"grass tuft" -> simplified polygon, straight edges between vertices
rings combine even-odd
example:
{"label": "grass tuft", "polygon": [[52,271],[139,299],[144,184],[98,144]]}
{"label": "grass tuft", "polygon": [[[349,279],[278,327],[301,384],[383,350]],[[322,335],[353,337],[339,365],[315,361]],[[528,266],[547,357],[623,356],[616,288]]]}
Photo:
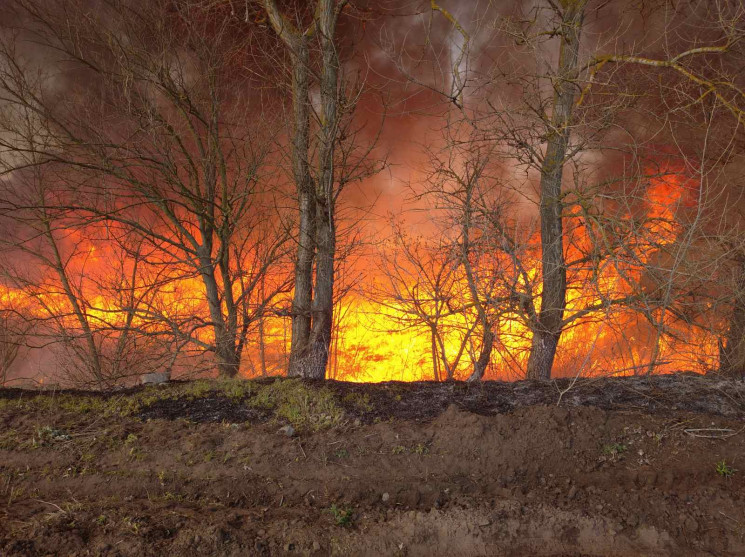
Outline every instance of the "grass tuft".
{"label": "grass tuft", "polygon": [[736,470],[731,465],[727,464],[726,460],[722,460],[716,463],[716,471],[720,476],[724,478],[729,479],[734,476]]}
{"label": "grass tuft", "polygon": [[249,400],[249,404],[254,407],[273,411],[276,417],[289,421],[297,430],[316,431],[330,428],[340,424],[344,418],[344,412],[332,391],[325,387],[310,387],[298,379],[277,380],[269,384],[258,386],[255,395]]}

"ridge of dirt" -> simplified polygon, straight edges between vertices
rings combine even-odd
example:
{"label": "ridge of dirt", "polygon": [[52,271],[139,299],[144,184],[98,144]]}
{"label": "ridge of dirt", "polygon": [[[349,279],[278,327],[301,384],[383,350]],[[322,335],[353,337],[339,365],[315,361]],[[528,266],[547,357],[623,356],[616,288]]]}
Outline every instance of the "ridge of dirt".
{"label": "ridge of dirt", "polygon": [[[667,413],[681,411],[732,417],[745,417],[745,382],[717,380],[700,376],[661,375],[646,377],[578,379],[559,379],[549,382],[520,381],[516,382],[484,382],[479,384],[424,382],[389,382],[370,384],[329,381],[319,383],[305,382],[309,385],[323,386],[336,394],[348,417],[366,424],[393,419],[429,421],[443,413],[452,404],[466,411],[482,415],[493,415],[510,412],[523,406],[552,405],[564,407],[595,407],[607,410],[635,410],[651,413]],[[269,418],[266,413],[251,412],[244,406],[216,393],[212,399],[157,400],[138,413],[142,419],[175,419],[184,418],[199,422],[262,422]],[[357,404],[363,396],[366,404]]]}
{"label": "ridge of dirt", "polygon": [[508,412],[520,407],[536,405],[555,405],[565,407],[591,406],[608,410],[632,409],[652,413],[683,411],[738,417],[745,417],[745,381],[731,381],[693,374],[668,374],[635,377],[556,379],[549,382],[527,381],[505,382],[489,381],[473,384],[458,382],[439,383],[433,382],[387,382],[373,385],[332,381],[325,384],[343,395],[350,393],[367,393],[371,396],[377,417],[422,420],[433,419],[452,404],[471,412],[484,415],[491,415]]}
{"label": "ridge of dirt", "polygon": [[[580,381],[557,402],[567,379],[548,384],[406,384],[286,383],[304,386],[297,405],[312,405],[314,393],[331,397],[344,408],[345,419],[316,431],[302,428],[288,436],[278,410],[255,404],[262,391],[253,387],[221,389],[218,384],[177,384],[122,393],[45,395],[36,404],[33,393],[0,389],[0,478],[0,554],[11,556],[58,555],[138,556],[143,555],[405,555],[409,556],[482,555],[745,555],[745,427],[742,404],[743,384],[686,376]],[[139,405],[122,405],[131,398]]]}
{"label": "ridge of dirt", "polygon": [[[452,404],[473,413],[491,415],[508,412],[523,406],[540,405],[555,405],[565,407],[591,406],[607,410],[636,410],[652,413],[683,411],[733,417],[745,417],[745,382],[689,373],[629,377],[559,378],[549,382],[527,381],[504,382],[500,381],[485,381],[480,383],[420,381],[410,382],[356,383],[332,380],[320,381],[304,381],[306,385],[329,389],[339,396],[346,412],[352,417],[366,423],[394,418],[423,421],[434,419]],[[269,418],[267,413],[248,408],[241,402],[215,391],[197,397],[191,396],[158,399],[144,407],[140,415],[144,419],[171,419],[186,418],[199,422],[262,422]],[[16,400],[30,397],[87,396],[106,400],[137,395],[154,388],[137,386],[109,391],[90,391],[73,389],[37,390],[14,388],[0,389],[0,400]],[[189,381],[174,381],[156,388],[162,391],[189,384]],[[347,402],[347,398],[364,397],[369,401],[369,407]],[[271,384],[284,378],[268,378],[251,381],[260,385]]]}

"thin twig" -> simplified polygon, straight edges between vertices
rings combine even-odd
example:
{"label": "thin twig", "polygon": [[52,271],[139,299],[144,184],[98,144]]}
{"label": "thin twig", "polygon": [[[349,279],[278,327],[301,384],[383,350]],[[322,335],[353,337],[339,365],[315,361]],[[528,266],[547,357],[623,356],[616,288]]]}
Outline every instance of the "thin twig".
{"label": "thin twig", "polygon": [[307,456],[303,448],[301,443],[298,438],[298,440],[296,440],[299,447],[300,448],[304,458],[307,459]]}
{"label": "thin twig", "polygon": [[695,428],[685,429],[684,432],[694,437],[717,439],[723,439],[732,437],[737,435],[743,431],[745,431],[745,425],[744,427],[736,431],[729,428]]}
{"label": "thin twig", "polygon": [[67,512],[58,505],[54,503],[41,500],[42,499],[34,499],[38,502],[52,506],[56,508],[61,512],[65,514],[67,514]]}

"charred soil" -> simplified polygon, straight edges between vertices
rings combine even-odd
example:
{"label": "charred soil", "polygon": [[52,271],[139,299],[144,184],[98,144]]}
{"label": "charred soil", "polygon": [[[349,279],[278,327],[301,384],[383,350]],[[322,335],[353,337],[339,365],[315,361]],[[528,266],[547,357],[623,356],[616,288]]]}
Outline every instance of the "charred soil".
{"label": "charred soil", "polygon": [[358,384],[288,380],[240,382],[186,382],[108,393],[0,389],[0,554],[5,555],[635,555],[744,555],[745,547],[745,384],[684,375],[572,381],[463,384],[410,383]]}

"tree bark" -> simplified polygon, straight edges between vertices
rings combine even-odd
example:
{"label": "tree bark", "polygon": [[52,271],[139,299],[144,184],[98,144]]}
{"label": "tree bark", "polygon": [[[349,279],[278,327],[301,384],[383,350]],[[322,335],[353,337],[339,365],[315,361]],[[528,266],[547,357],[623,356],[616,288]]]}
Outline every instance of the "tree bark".
{"label": "tree bark", "polygon": [[335,0],[318,0],[318,19],[322,56],[322,64],[320,90],[321,104],[319,139],[319,168],[317,188],[316,235],[317,257],[310,350],[305,377],[320,379],[325,377],[331,341],[334,299],[334,274],[336,250],[334,157],[338,123],[338,103],[339,59],[334,41],[336,25],[339,13]]}
{"label": "tree bark", "polygon": [[305,364],[305,377],[316,379],[323,379],[326,373],[332,334],[334,290],[334,274],[336,243],[335,228],[333,213],[325,204],[318,203],[317,208],[317,245],[316,280],[313,301],[313,319],[310,346],[310,353]]}
{"label": "tree bark", "polygon": [[206,298],[215,337],[215,353],[217,361],[218,373],[220,377],[231,378],[236,376],[239,370],[240,360],[236,350],[236,337],[226,324],[220,299],[219,290],[212,259],[210,255],[212,244],[208,242],[199,249],[199,257],[201,266],[200,275],[205,288]]}
{"label": "tree bark", "polygon": [[293,57],[293,89],[294,119],[293,142],[293,171],[299,198],[299,239],[295,269],[295,285],[292,307],[292,329],[289,376],[303,376],[302,362],[307,355],[310,345],[313,267],[315,254],[316,216],[315,192],[308,161],[309,151],[309,84],[308,80],[309,58],[307,39],[302,35],[297,41],[296,51]]}
{"label": "tree bark", "polygon": [[305,361],[309,356],[312,319],[313,269],[316,247],[316,195],[309,164],[310,126],[309,81],[310,63],[308,40],[312,33],[308,31],[302,32],[281,14],[274,0],[264,0],[264,7],[272,27],[289,50],[292,63],[292,91],[293,113],[292,146],[292,170],[298,196],[299,224],[297,253],[295,261],[295,278],[291,317],[292,321],[291,342],[288,376],[305,376]]}
{"label": "tree bark", "polygon": [[563,170],[570,137],[570,126],[577,84],[579,43],[584,12],[587,0],[562,0],[561,31],[561,41],[552,116],[547,147],[541,170],[540,193],[540,206],[542,261],[542,282],[541,309],[533,324],[533,335],[526,376],[530,379],[545,380],[550,379],[557,346],[562,332],[562,324],[566,302],[566,264],[563,250],[562,191]]}
{"label": "tree bark", "polygon": [[490,362],[495,336],[490,327],[483,328],[482,337],[482,345],[479,357],[474,365],[474,370],[467,380],[468,383],[477,382],[481,380]]}

